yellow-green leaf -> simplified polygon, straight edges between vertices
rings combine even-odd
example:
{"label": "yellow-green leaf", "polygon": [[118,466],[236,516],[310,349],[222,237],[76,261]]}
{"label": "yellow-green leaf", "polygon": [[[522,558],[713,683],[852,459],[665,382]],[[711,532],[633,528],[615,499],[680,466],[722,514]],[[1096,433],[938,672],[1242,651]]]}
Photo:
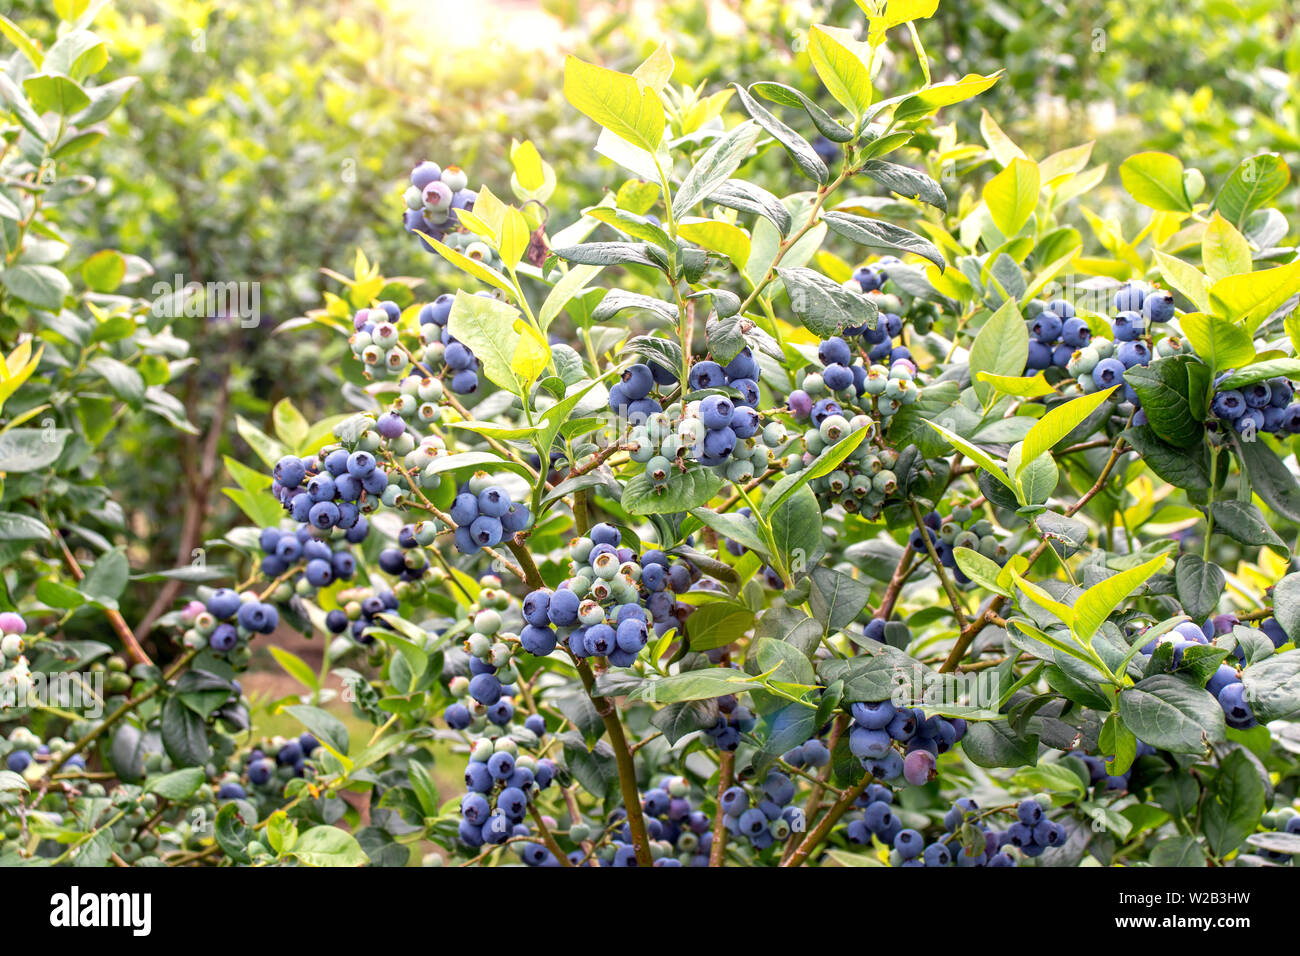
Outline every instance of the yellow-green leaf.
{"label": "yellow-green leaf", "polygon": [[1248,333],[1253,333],[1260,323],[1293,294],[1300,283],[1300,261],[1244,275],[1227,276],[1214,282],[1209,291],[1211,302],[1216,313],[1244,325]]}
{"label": "yellow-green leaf", "polygon": [[1170,154],[1154,151],[1148,151],[1133,155],[1120,164],[1121,182],[1130,195],[1140,203],[1154,209],[1175,212],[1191,212],[1191,206],[1186,197],[1183,184],[1183,164],[1178,158]]}
{"label": "yellow-green leaf", "polygon": [[1218,316],[1199,313],[1188,313],[1180,317],[1179,323],[1195,354],[1208,364],[1212,372],[1244,365],[1255,359],[1255,349],[1249,334],[1242,328],[1229,320]]}
{"label": "yellow-green leaf", "polygon": [[748,261],[751,251],[751,242],[748,233],[738,226],[718,220],[700,219],[683,222],[679,224],[678,232],[681,237],[706,249],[726,255],[737,268],[743,268]]}
{"label": "yellow-green leaf", "polygon": [[1249,274],[1253,267],[1249,245],[1244,236],[1217,211],[1213,215],[1202,236],[1202,265],[1210,279],[1216,281],[1230,275]]}
{"label": "yellow-green leaf", "polygon": [[652,153],[656,152],[663,138],[665,122],[663,106],[655,89],[635,77],[587,63],[569,54],[565,61],[563,88],[566,99],[577,109],[604,128],[632,145]]}
{"label": "yellow-green leaf", "polygon": [[1089,394],[1058,405],[1045,414],[1033,427],[1024,440],[1021,451],[1020,462],[1016,470],[1017,477],[1037,457],[1047,452],[1089,416],[1097,408],[1108,399],[1117,386],[1113,386],[1107,389]]}
{"label": "yellow-green leaf", "polygon": [[1184,294],[1201,312],[1209,311],[1208,287],[1205,275],[1193,265],[1156,249],[1155,257],[1163,278],[1171,286]]}
{"label": "yellow-green leaf", "polygon": [[863,45],[854,38],[851,30],[814,24],[809,37],[809,55],[817,74],[833,97],[857,118],[861,117],[872,104],[872,81],[867,65],[858,51]]}
{"label": "yellow-green leaf", "polygon": [[1092,637],[1101,624],[1119,605],[1123,600],[1144,583],[1162,567],[1166,559],[1163,555],[1105,579],[1085,591],[1075,603],[1072,630],[1076,638],[1083,643],[1090,645]]}
{"label": "yellow-green leaf", "polygon": [[992,457],[965,439],[932,421],[926,419],[926,423],[944,437],[950,444],[986,470],[1015,494],[1019,499],[1020,491],[1018,487]]}
{"label": "yellow-green leaf", "polygon": [[984,187],[983,198],[995,225],[1003,235],[1009,238],[1015,236],[1028,220],[1036,208],[1040,184],[1040,176],[1037,164],[1026,158],[1017,157],[1012,159],[1005,169],[990,180]]}
{"label": "yellow-green leaf", "polygon": [[1039,372],[1032,376],[1001,375],[980,371],[976,373],[977,380],[988,383],[994,389],[1003,394],[1024,398],[1035,398],[1055,394],[1055,390],[1046,380],[1043,373]]}

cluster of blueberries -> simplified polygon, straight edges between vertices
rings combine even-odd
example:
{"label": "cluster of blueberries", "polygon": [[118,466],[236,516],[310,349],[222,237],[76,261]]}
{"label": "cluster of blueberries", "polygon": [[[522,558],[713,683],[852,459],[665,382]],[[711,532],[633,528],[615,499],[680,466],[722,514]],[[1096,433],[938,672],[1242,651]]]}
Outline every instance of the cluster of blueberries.
{"label": "cluster of blueberries", "polygon": [[1283,376],[1235,388],[1216,391],[1211,404],[1211,410],[1214,415],[1238,432],[1247,435],[1262,432],[1285,434],[1300,434],[1300,402],[1294,402],[1295,386]]}
{"label": "cluster of blueberries", "polygon": [[[1190,621],[1179,623],[1168,633],[1143,645],[1141,652],[1148,655],[1156,653],[1159,644],[1170,644],[1172,649],[1171,668],[1176,669],[1182,664],[1184,655],[1193,647],[1210,645],[1217,636],[1231,633],[1238,620],[1234,614],[1212,616],[1202,627]],[[1249,729],[1257,724],[1237,668],[1228,664],[1221,664],[1204,686],[1218,701],[1224,713],[1226,724],[1236,729]],[[1270,618],[1261,629],[1277,647],[1288,639],[1274,618]],[[1233,651],[1239,662],[1244,662],[1244,650],[1239,644]]]}
{"label": "cluster of blueberries", "polygon": [[[5,756],[5,768],[14,773],[22,774],[34,763],[45,763],[56,755],[49,745],[40,741],[28,728],[19,726],[12,733],[8,741],[15,747]],[[62,768],[64,772],[87,769],[85,758],[80,754],[75,754],[65,761]]]}
{"label": "cluster of blueberries", "polygon": [[357,311],[353,318],[353,332],[348,341],[353,354],[365,367],[367,374],[373,377],[386,377],[402,373],[411,362],[411,355],[401,343],[398,325],[402,311],[398,303],[385,299],[373,308],[363,308]]}
{"label": "cluster of blueberries", "polygon": [[804,830],[803,810],[793,804],[797,788],[787,774],[771,769],[763,781],[759,799],[754,803],[745,787],[737,785],[730,788],[721,795],[720,808],[724,815],[724,825],[729,833],[747,838],[754,849],[760,851],[787,839],[792,832]]}
{"label": "cluster of blueberries", "polygon": [[[277,768],[285,768],[285,776],[300,777],[304,775],[307,761],[319,746],[319,741],[308,732],[297,738],[291,738],[279,746],[273,758],[260,748],[253,749],[246,756],[245,773],[250,784],[256,787],[266,786],[276,776]],[[247,797],[243,787],[234,782],[226,782],[218,789],[217,799],[242,799]]]}
{"label": "cluster of blueberries", "polygon": [[354,545],[364,541],[370,527],[362,509],[373,510],[375,500],[380,500],[389,487],[388,473],[380,468],[372,451],[359,449],[350,453],[342,448],[334,448],[321,458],[317,456],[300,457],[291,455],[281,458],[274,467],[272,491],[294,520],[322,531],[338,528],[344,531],[346,540]]}
{"label": "cluster of blueberries", "polygon": [[[548,788],[555,779],[556,766],[549,758],[535,759],[529,755],[520,755],[516,744],[510,737],[502,736],[493,741],[483,738],[474,743],[465,771],[466,793],[460,804],[459,839],[469,848],[501,844],[512,837],[527,837],[533,832],[523,821],[536,794]],[[561,864],[543,844],[532,842],[520,843],[520,858],[529,866],[552,867]]]}
{"label": "cluster of blueberries", "polygon": [[1075,306],[1065,299],[1056,299],[1047,303],[1044,309],[1026,323],[1030,338],[1024,375],[1030,375],[1054,366],[1063,368],[1068,366],[1076,351],[1088,346],[1092,338],[1092,331],[1084,319],[1077,316]]}
{"label": "cluster of blueberries", "polygon": [[825,742],[818,738],[812,738],[784,753],[781,758],[783,762],[798,769],[825,767],[830,761],[830,751]]}
{"label": "cluster of blueberries", "polygon": [[424,548],[435,543],[438,528],[434,521],[423,521],[402,526],[397,535],[397,547],[383,548],[377,556],[377,563],[382,571],[403,581],[416,581],[421,579],[430,567]]}
{"label": "cluster of blueberries", "polygon": [[[953,573],[954,579],[960,584],[967,584],[971,580],[957,565],[954,549],[965,548],[976,551],[983,556],[1001,565],[1009,558],[1009,552],[1005,545],[997,538],[993,524],[985,518],[976,518],[972,508],[956,505],[945,519],[934,509],[923,516],[923,524],[940,562]],[[911,531],[909,545],[920,555],[928,551],[920,528]]]}
{"label": "cluster of blueberries", "polygon": [[[450,234],[454,235],[459,227],[459,210],[472,211],[478,193],[468,188],[468,175],[454,164],[444,168],[426,159],[413,168],[410,175],[410,185],[403,194],[405,209],[402,222],[408,232],[425,234],[441,242]],[[481,242],[466,247],[466,254],[473,258],[486,259],[491,257],[491,249]],[[424,245],[432,250],[422,238]]]}
{"label": "cluster of blueberries", "polygon": [[[655,859],[656,867],[678,867],[687,862],[692,866],[707,866],[712,842],[712,821],[706,813],[693,807],[689,794],[689,785],[683,777],[665,776],[658,781],[657,785],[643,794],[642,805],[648,838],[664,845],[664,852]],[[625,826],[615,833],[613,865],[636,866],[635,854],[630,844],[630,832]]]}
{"label": "cluster of blueberries", "polygon": [[[513,661],[517,646],[505,640],[501,630],[503,621],[499,609],[503,602],[493,602],[491,593],[486,597],[480,594],[481,605],[474,611],[471,623],[471,633],[464,643],[469,659],[468,676],[453,677],[450,688],[454,697],[466,699],[466,703],[455,703],[443,714],[448,726],[455,730],[473,729],[476,717],[481,716],[498,727],[506,728],[514,717],[517,673]],[[525,726],[540,736],[546,729],[540,717],[530,716]]]}
{"label": "cluster of blueberries", "polygon": [[[1145,423],[1138,395],[1124,377],[1128,369],[1149,365],[1154,359],[1179,354],[1187,348],[1184,339],[1171,335],[1154,342],[1151,329],[1154,324],[1169,322],[1175,315],[1172,292],[1152,288],[1140,280],[1125,282],[1114,294],[1112,303],[1115,314],[1111,321],[1112,339],[1093,338],[1083,320],[1076,316],[1074,306],[1063,299],[1054,300],[1031,321],[1030,365],[1026,375],[1040,368],[1064,366],[1068,374],[1076,379],[1083,392],[1089,393],[1115,386],[1122,386],[1123,399],[1138,410],[1137,424]],[[1059,344],[1054,347],[1043,339],[1057,326],[1060,319]],[[1049,360],[1044,365],[1042,348],[1050,351]],[[1072,352],[1066,351],[1075,342]]]}
{"label": "cluster of blueberries", "polygon": [[449,516],[456,525],[453,540],[456,549],[462,554],[473,555],[485,547],[495,547],[505,537],[525,530],[531,526],[532,516],[526,504],[514,502],[506,488],[491,483],[489,477],[479,472],[460,489],[449,510]]}
{"label": "cluster of blueberries", "polygon": [[326,616],[326,628],[335,635],[350,631],[352,638],[359,643],[368,645],[374,643],[374,637],[365,633],[370,627],[392,628],[379,615],[398,611],[400,603],[394,592],[386,589],[364,589],[369,593],[354,594],[344,590],[337,595],[338,600],[346,602],[343,608],[331,609]]}
{"label": "cluster of blueberries", "polygon": [[741,705],[735,695],[726,695],[716,699],[718,714],[714,723],[704,730],[707,735],[720,750],[735,751],[741,743],[742,734],[752,731],[757,724],[757,717],[747,708]]}
{"label": "cluster of blueberries", "polygon": [[[936,715],[927,717],[920,708],[897,707],[890,699],[876,702],[856,702],[849,707],[852,718],[849,734],[849,749],[867,771],[879,780],[894,781],[901,778],[916,787],[934,778],[938,755],[947,751],[965,735],[966,721],[960,718],[947,719]],[[868,627],[866,636],[875,640],[883,639],[884,622],[875,618]],[[894,743],[903,744],[903,755],[894,747]]]}
{"label": "cluster of blueberries", "polygon": [[269,579],[278,578],[299,563],[303,563],[302,579],[312,588],[326,587],[336,580],[352,580],[356,570],[355,559],[349,548],[344,547],[334,550],[325,542],[312,536],[310,525],[303,525],[295,532],[284,531],[276,527],[266,527],[260,532],[259,545],[265,556],[260,563],[260,571]]}
{"label": "cluster of blueberries", "polygon": [[194,628],[207,639],[210,647],[217,652],[229,652],[256,633],[271,634],[279,624],[279,613],[273,605],[261,601],[254,591],[237,592],[229,588],[220,588],[212,592],[205,602],[206,614],[195,619]]}
{"label": "cluster of blueberries", "polygon": [[767,469],[775,449],[785,443],[784,429],[776,422],[764,427],[757,409],[760,396],[758,384],[759,366],[748,346],[724,366],[709,359],[694,363],[687,382],[691,392],[731,389],[738,395],[715,391],[697,400],[671,404],[666,410],[650,393],[655,387],[676,384],[674,373],[655,362],[634,364],[624,371],[621,380],[610,389],[609,407],[629,422],[628,445],[631,459],[646,466],[646,473],[657,488],[665,487],[682,461],[695,461],[723,472],[731,481],[744,482]]}
{"label": "cluster of blueberries", "polygon": [[528,594],[522,603],[525,626],[520,633],[520,645],[538,657],[552,653],[561,638],[576,657],[606,657],[613,666],[630,666],[648,640],[651,626],[658,637],[680,624],[691,609],[674,596],[690,589],[695,576],[685,562],[673,562],[665,552],[650,548],[639,557],[632,549],[620,545],[621,535],[615,526],[598,522],[586,536],[575,539],[569,545],[573,574],[555,590],[539,589]]}
{"label": "cluster of blueberries", "polygon": [[[449,387],[455,394],[474,394],[480,385],[478,373],[479,361],[468,346],[451,336],[447,327],[455,296],[450,293],[444,293],[420,308],[418,315],[420,330],[420,341],[424,347],[423,362],[431,368],[439,362],[450,375]],[[488,292],[478,293],[487,296]]]}

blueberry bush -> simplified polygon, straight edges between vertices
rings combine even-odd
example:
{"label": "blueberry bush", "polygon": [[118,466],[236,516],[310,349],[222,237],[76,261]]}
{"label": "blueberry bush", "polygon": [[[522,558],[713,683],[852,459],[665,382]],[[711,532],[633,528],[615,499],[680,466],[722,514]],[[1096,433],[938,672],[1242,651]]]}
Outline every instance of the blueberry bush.
{"label": "blueberry bush", "polygon": [[[806,32],[809,75],[682,82],[668,44],[624,73],[572,55],[563,62],[564,108],[603,158],[604,189],[574,186],[591,164],[523,137],[466,161],[444,142],[421,143],[371,224],[425,276],[389,275],[365,252],[326,263],[319,306],[279,324],[261,356],[329,343],[316,364],[331,384],[317,415],[281,397],[260,424],[237,414],[224,494],[240,515],[174,568],[144,566],[119,495],[121,425],[177,443],[196,431],[177,387],[211,351],[192,348],[179,315],[135,294],[154,267],[110,246],[72,206],[97,193],[91,161],[132,79],[98,80],[110,57],[94,25],[103,3],[55,0],[58,21],[0,19],[9,52],[0,72],[0,216],[5,256],[0,275],[0,502],[0,862],[11,865],[1039,866],[1120,865],[1287,866],[1300,851],[1300,574],[1291,564],[1300,516],[1294,437],[1300,433],[1300,269],[1285,208],[1291,172],[1275,151],[1194,167],[1168,150],[1139,149],[1112,167],[1094,162],[1089,141],[1034,157],[978,105],[1002,74],[940,70],[926,50],[937,2],[863,0]],[[240,681],[264,652],[296,683],[276,700],[251,698]],[[164,595],[146,628],[128,624],[121,601],[142,589]],[[291,631],[325,645],[319,669],[281,644]],[[1123,190],[1119,205],[1096,200],[1103,182]]]}

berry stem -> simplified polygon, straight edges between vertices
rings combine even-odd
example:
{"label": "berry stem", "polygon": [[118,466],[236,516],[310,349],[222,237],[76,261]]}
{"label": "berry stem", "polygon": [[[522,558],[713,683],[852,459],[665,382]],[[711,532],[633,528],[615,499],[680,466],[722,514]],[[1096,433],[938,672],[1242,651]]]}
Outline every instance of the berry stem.
{"label": "berry stem", "polygon": [[612,704],[608,698],[594,694],[595,679],[590,667],[585,660],[575,657],[575,665],[588,696],[605,726],[615,757],[632,842],[639,867],[651,867],[653,863],[641,805],[635,766],[622,725]]}
{"label": "berry stem", "polygon": [[722,805],[723,794],[731,787],[734,775],[735,755],[734,751],[723,750],[720,755],[719,778],[717,793],[717,804],[718,808],[713,825],[713,835],[709,860],[709,867],[720,867],[724,865],[725,846],[727,833]]}

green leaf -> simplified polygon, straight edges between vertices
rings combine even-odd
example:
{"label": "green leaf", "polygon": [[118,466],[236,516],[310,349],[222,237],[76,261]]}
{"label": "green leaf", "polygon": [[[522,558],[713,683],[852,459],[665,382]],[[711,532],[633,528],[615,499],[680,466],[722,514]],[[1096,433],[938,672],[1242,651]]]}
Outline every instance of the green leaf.
{"label": "green leaf", "polygon": [[804,175],[823,185],[830,181],[830,174],[826,165],[808,141],[776,117],[764,107],[740,84],[732,83],[742,105],[749,115],[783,147]]}
{"label": "green leaf", "polygon": [[89,257],[81,268],[81,274],[88,287],[94,291],[104,293],[112,293],[121,285],[126,273],[126,258],[119,252],[112,249],[104,249]]}
{"label": "green leaf", "polygon": [[819,566],[811,571],[812,586],[809,595],[809,603],[818,621],[822,623],[824,632],[828,634],[844,629],[864,610],[871,596],[871,588],[867,583],[842,572]]}
{"label": "green leaf", "polygon": [[1016,157],[1003,170],[986,183],[982,196],[995,225],[1004,237],[1015,237],[1033,214],[1037,204],[1040,185],[1040,176],[1037,164],[1026,158]]}
{"label": "green leaf", "polygon": [[15,297],[39,308],[56,311],[60,309],[65,297],[71,292],[71,285],[65,274],[51,265],[31,264],[21,264],[0,270],[0,283]]}
{"label": "green leaf", "polygon": [[515,367],[516,358],[525,347],[525,336],[516,330],[516,324],[522,320],[521,313],[513,306],[494,298],[469,294],[462,291],[457,291],[448,321],[448,329],[451,335],[468,346],[481,363],[484,375],[496,385],[523,397],[527,382],[521,381]]}
{"label": "green leaf", "polygon": [[1100,406],[1109,399],[1116,386],[1096,392],[1056,405],[1034,424],[1024,440],[1020,455],[1020,462],[1016,470],[1017,477],[1039,456],[1047,453],[1086,419]]}
{"label": "green leaf", "polygon": [[1073,632],[1077,640],[1090,645],[1094,633],[1117,607],[1162,567],[1166,559],[1161,555],[1134,567],[1120,572],[1103,580],[1089,588],[1074,601],[1075,618]]}
{"label": "green leaf", "polygon": [[0,31],[27,59],[35,69],[39,70],[43,63],[43,57],[37,45],[28,34],[10,19],[4,15],[0,15]]}
{"label": "green leaf", "polygon": [[846,289],[821,273],[805,267],[789,268],[780,267],[776,271],[786,288],[793,310],[807,329],[823,339],[839,334],[845,327],[865,324],[872,328],[877,324],[878,310],[875,302],[866,296]]}
{"label": "green leaf", "polygon": [[945,438],[948,442],[995,478],[1019,499],[1021,491],[1017,485],[994,459],[981,449],[935,422],[929,420],[927,424]]}
{"label": "green leaf", "polygon": [[770,522],[775,547],[785,566],[792,568],[808,568],[821,548],[822,520],[821,507],[811,489],[805,485],[788,495],[778,504],[770,508],[760,507],[765,519]]}
{"label": "green leaf", "polygon": [[1120,166],[1121,182],[1128,193],[1140,203],[1156,210],[1176,212],[1191,212],[1191,206],[1183,189],[1183,164],[1178,158],[1166,153],[1150,151],[1136,154],[1123,161]]}
{"label": "green leaf", "polygon": [[142,377],[137,370],[116,359],[102,355],[91,360],[88,364],[89,368],[101,376],[115,395],[122,400],[133,405],[139,404],[144,399],[146,386]]}
{"label": "green leaf", "polygon": [[1131,730],[1122,722],[1117,713],[1111,713],[1106,718],[1099,733],[1098,742],[1099,752],[1106,760],[1106,770],[1108,774],[1117,776],[1126,773],[1131,766],[1136,756],[1137,739]]}
{"label": "green leaf", "polygon": [[346,726],[334,715],[319,708],[307,705],[292,705],[282,709],[298,720],[322,743],[340,757],[346,757],[349,747],[349,734]]}
{"label": "green leaf", "polygon": [[943,211],[947,211],[947,197],[939,183],[923,173],[901,165],[882,160],[869,160],[861,165],[859,172],[903,197],[921,201]]}
{"label": "green leaf", "polygon": [[59,74],[37,74],[23,79],[23,88],[35,110],[39,113],[51,112],[66,117],[81,110],[89,105],[91,101],[83,89],[69,77]]}
{"label": "green leaf", "polygon": [[1210,312],[1207,277],[1194,266],[1162,251],[1155,249],[1154,254],[1162,275],[1168,285],[1181,292],[1202,312]]}
{"label": "green leaf", "polygon": [[1242,544],[1272,547],[1279,555],[1288,556],[1291,550],[1287,545],[1268,524],[1259,508],[1252,503],[1229,499],[1211,503],[1211,512],[1214,518],[1215,530],[1226,534]]}
{"label": "green leaf", "polygon": [[1223,760],[1211,786],[1207,790],[1201,813],[1202,829],[1213,853],[1220,858],[1239,848],[1248,836],[1255,831],[1265,808],[1266,794],[1264,784],[1255,765],[1244,750],[1237,749],[1228,754]]}
{"label": "green leaf", "polygon": [[1274,511],[1291,521],[1300,523],[1300,486],[1293,471],[1284,464],[1264,440],[1243,441],[1234,433],[1233,442],[1252,490]]}
{"label": "green leaf", "polygon": [[625,510],[634,515],[665,514],[690,511],[708,503],[723,487],[723,481],[713,469],[697,465],[691,467],[684,473],[674,473],[665,487],[658,490],[645,472],[635,475],[624,488],[621,503]]}
{"label": "green leaf", "polygon": [[1276,377],[1300,378],[1300,359],[1292,358],[1275,358],[1252,363],[1222,378],[1215,386],[1218,391],[1238,388]]}
{"label": "green leaf", "polygon": [[51,540],[51,533],[44,523],[33,517],[19,513],[6,511],[0,513],[0,541]]}
{"label": "green leaf", "polygon": [[1277,621],[1292,642],[1300,644],[1300,572],[1288,574],[1275,584],[1272,595],[1274,615]]}
{"label": "green leaf", "polygon": [[171,801],[182,801],[195,793],[205,780],[202,767],[189,767],[149,779],[145,786],[145,792],[157,794]]}
{"label": "green leaf", "polygon": [[278,401],[272,410],[272,422],[277,438],[288,447],[296,451],[303,444],[309,429],[308,422],[287,397]]}
{"label": "green leaf", "polygon": [[268,468],[273,468],[280,459],[290,453],[288,448],[271,438],[250,422],[240,416],[236,416],[236,429],[238,433]]}
{"label": "green leaf", "polygon": [[319,690],[319,682],[314,671],[301,658],[289,651],[274,645],[268,645],[269,652],[286,672],[310,690]]}
{"label": "green leaf", "polygon": [[1180,317],[1180,327],[1197,355],[1214,371],[1246,365],[1255,357],[1255,349],[1250,336],[1243,328],[1224,318],[1202,313],[1189,313]]}
{"label": "green leaf", "polygon": [[752,152],[761,134],[761,128],[751,121],[746,121],[715,141],[704,153],[687,174],[673,198],[673,214],[679,218],[689,212],[695,205],[708,197],[726,182]]}
{"label": "green leaf", "polygon": [[766,554],[768,546],[759,535],[754,519],[739,514],[719,513],[707,508],[697,508],[689,512],[704,525],[751,550]]}
{"label": "green leaf", "polygon": [[565,98],[577,109],[602,127],[629,143],[652,154],[657,152],[665,131],[665,118],[663,105],[655,89],[633,76],[584,62],[569,54],[565,59],[563,86]]}
{"label": "green leaf", "polygon": [[1182,868],[1203,867],[1207,865],[1205,854],[1197,838],[1193,836],[1170,836],[1162,839],[1154,846],[1149,859],[1150,865],[1158,867],[1178,867]]}
{"label": "green leaf", "polygon": [[755,613],[747,606],[728,601],[711,601],[696,608],[686,621],[685,630],[690,640],[691,650],[701,652],[733,643],[741,639],[754,625]]}
{"label": "green leaf", "polygon": [[1245,687],[1245,696],[1258,720],[1263,724],[1276,720],[1293,720],[1300,715],[1300,651],[1291,650],[1253,663],[1242,672],[1242,681]]}
{"label": "green leaf", "polygon": [[293,846],[291,854],[307,866],[330,867],[356,867],[366,865],[370,860],[355,838],[348,832],[333,826],[324,825],[314,827],[301,834]]}
{"label": "green leaf", "polygon": [[1001,376],[1019,376],[1025,368],[1028,354],[1028,335],[1022,314],[1015,300],[1009,298],[983,324],[970,347],[969,367],[976,396],[985,407],[991,402],[995,388],[992,383],[982,378],[983,373]]}
{"label": "green leaf", "polygon": [[826,449],[802,470],[796,474],[784,476],[769,489],[760,505],[760,512],[765,515],[769,515],[789,497],[809,482],[829,474],[837,468],[865,439],[870,431],[870,427],[864,427],[851,432],[835,444]]}
{"label": "green leaf", "polygon": [[1139,739],[1155,747],[1178,753],[1200,754],[1206,750],[1206,743],[1224,740],[1226,728],[1222,709],[1215,698],[1201,688],[1192,686],[1174,675],[1163,674],[1146,678],[1133,687],[1121,691],[1118,697],[1119,712],[1126,725]]}
{"label": "green leaf", "polygon": [[953,552],[956,563],[963,573],[984,588],[998,594],[1010,597],[1010,592],[998,583],[998,577],[1002,569],[998,564],[978,552],[966,547],[956,547]]}
{"label": "green leaf", "polygon": [[647,682],[639,686],[627,695],[626,701],[642,700],[654,703],[668,703],[709,699],[761,688],[761,683],[754,682],[748,676],[730,668],[710,668],[690,671]]}
{"label": "green leaf", "polygon": [[825,211],[822,218],[832,231],[853,242],[870,248],[885,249],[902,253],[912,253],[930,261],[942,272],[947,266],[941,252],[933,243],[911,231],[880,219],[874,219],[840,211]]}
{"label": "green leaf", "polygon": [[789,235],[792,225],[792,216],[780,199],[762,188],[745,181],[732,179],[715,188],[707,197],[709,202],[742,212],[758,215],[772,224],[783,238]]}
{"label": "green leaf", "polygon": [[797,89],[781,83],[761,80],[750,85],[751,92],[768,100],[795,108],[801,108],[806,112],[821,135],[835,143],[844,143],[854,139],[854,133],[832,117],[814,101]]}
{"label": "green leaf", "polygon": [[1200,620],[1213,613],[1226,586],[1226,582],[1223,572],[1216,564],[1204,561],[1200,556],[1190,553],[1179,555],[1175,567],[1175,580],[1178,599],[1184,610],[1192,619]]}
{"label": "green leaf", "polygon": [[1290,179],[1289,167],[1277,153],[1265,153],[1242,160],[1221,187],[1214,201],[1214,208],[1238,229],[1243,229],[1250,214],[1265,205],[1286,187]]}
{"label": "green leaf", "polygon": [[1188,450],[1176,448],[1157,437],[1148,424],[1127,429],[1123,434],[1125,439],[1137,452],[1147,466],[1158,476],[1169,483],[1188,490],[1207,491],[1210,486],[1210,465],[1205,441],[1195,444]]}
{"label": "green leaf", "polygon": [[1149,426],[1160,439],[1178,448],[1189,448],[1205,441],[1204,415],[1208,405],[1211,386],[1211,375],[1209,367],[1191,356],[1181,355],[1160,359],[1147,366],[1139,366],[1125,371],[1125,380],[1137,393],[1146,412]]}
{"label": "green leaf", "polygon": [[[1003,75],[1001,70],[991,75],[968,74],[956,81],[933,85],[919,92],[902,98],[894,111],[894,120],[900,123],[919,118],[946,106],[967,100],[990,88]],[[887,106],[891,101],[883,101],[877,105],[877,109]]]}
{"label": "green leaf", "polygon": [[176,766],[201,768],[211,757],[211,748],[208,742],[205,720],[176,696],[167,699],[163,706],[161,718],[161,732],[163,744],[167,754]]}
{"label": "green leaf", "polygon": [[92,565],[79,585],[79,590],[90,599],[106,607],[116,609],[117,599],[124,592],[129,576],[129,564],[123,551],[115,549],[102,554]]}

